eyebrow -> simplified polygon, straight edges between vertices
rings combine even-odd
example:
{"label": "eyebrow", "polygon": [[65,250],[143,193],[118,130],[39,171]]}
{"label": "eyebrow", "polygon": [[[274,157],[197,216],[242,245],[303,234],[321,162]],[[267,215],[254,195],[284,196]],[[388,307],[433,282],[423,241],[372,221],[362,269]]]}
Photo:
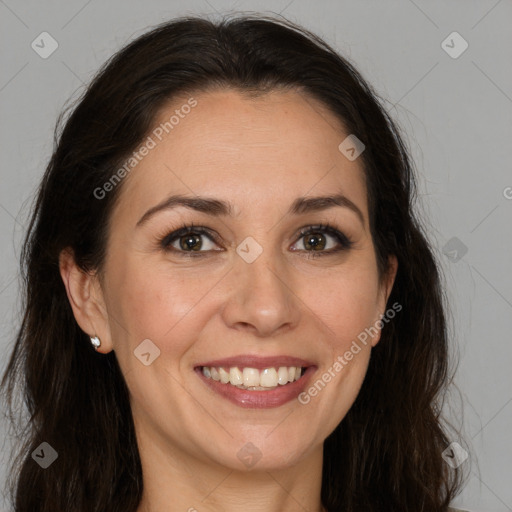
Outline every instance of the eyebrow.
{"label": "eyebrow", "polygon": [[[197,196],[193,197],[181,195],[172,195],[145,212],[136,224],[136,228],[148,221],[150,217],[161,211],[173,209],[179,207],[183,207],[213,216],[233,216],[233,204],[217,199]],[[349,199],[343,193],[334,195],[311,197],[300,197],[296,199],[288,210],[287,214],[298,215],[314,212],[322,211],[334,207],[342,207],[347,208],[354,212],[364,226],[365,222],[364,216],[360,209]]]}

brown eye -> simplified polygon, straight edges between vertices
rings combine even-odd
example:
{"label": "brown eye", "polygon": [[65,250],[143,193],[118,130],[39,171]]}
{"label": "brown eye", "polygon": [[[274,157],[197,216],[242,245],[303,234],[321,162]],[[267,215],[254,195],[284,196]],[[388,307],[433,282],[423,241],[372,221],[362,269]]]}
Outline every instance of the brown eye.
{"label": "brown eye", "polygon": [[320,250],[325,248],[326,244],[326,238],[320,233],[310,233],[304,237],[304,245],[307,249]]}
{"label": "brown eye", "polygon": [[192,226],[185,226],[170,233],[160,240],[160,245],[164,251],[173,252],[183,255],[197,256],[201,256],[213,250],[220,250],[215,248],[216,245],[214,241],[215,236],[204,228]]}
{"label": "brown eye", "polygon": [[335,228],[329,225],[322,225],[311,226],[300,231],[300,240],[302,240],[303,248],[293,249],[302,251],[313,257],[334,254],[352,247],[353,243],[347,236]]}
{"label": "brown eye", "polygon": [[179,237],[180,244],[180,248],[184,250],[188,250],[199,251],[202,245],[201,235],[196,234],[192,233]]}

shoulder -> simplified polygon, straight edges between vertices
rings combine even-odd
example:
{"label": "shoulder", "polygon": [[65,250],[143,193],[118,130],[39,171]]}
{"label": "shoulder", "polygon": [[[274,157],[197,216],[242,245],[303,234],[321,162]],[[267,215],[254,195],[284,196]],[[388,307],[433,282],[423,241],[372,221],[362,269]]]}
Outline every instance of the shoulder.
{"label": "shoulder", "polygon": [[449,508],[448,511],[449,512],[467,512],[467,511],[460,509],[453,508]]}

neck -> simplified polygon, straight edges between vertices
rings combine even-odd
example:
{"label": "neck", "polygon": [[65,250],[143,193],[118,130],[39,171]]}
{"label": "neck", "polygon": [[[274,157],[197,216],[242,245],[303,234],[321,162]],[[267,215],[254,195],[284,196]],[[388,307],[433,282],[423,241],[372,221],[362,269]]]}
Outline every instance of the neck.
{"label": "neck", "polygon": [[171,451],[167,445],[166,449],[153,443],[139,446],[144,478],[144,488],[143,497],[137,512],[219,512],[239,512],[241,509],[248,512],[291,512],[299,510],[307,510],[311,512],[324,512],[321,502],[322,445],[292,468],[242,471],[190,458],[174,446]]}

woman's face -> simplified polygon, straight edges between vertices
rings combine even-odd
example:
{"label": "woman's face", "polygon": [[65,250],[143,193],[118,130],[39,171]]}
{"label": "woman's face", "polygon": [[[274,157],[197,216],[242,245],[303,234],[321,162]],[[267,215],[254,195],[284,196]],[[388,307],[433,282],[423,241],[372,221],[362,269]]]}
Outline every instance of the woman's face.
{"label": "woman's face", "polygon": [[[311,98],[295,92],[274,92],[252,100],[231,89],[194,95],[194,101],[176,101],[162,111],[147,142],[148,151],[119,186],[124,187],[111,219],[103,286],[106,326],[94,325],[102,341],[101,352],[115,351],[128,386],[140,447],[156,446],[159,451],[231,468],[286,468],[320,454],[323,442],[350,409],[363,382],[372,347],[380,336],[369,337],[366,345],[357,340],[359,335],[376,324],[384,312],[396,269],[385,282],[380,283],[369,225],[366,191],[361,159],[350,160],[337,148],[347,136],[337,118]],[[195,226],[174,237],[168,235],[189,224]],[[235,387],[242,382],[252,390]],[[330,195],[338,199],[314,199]]]}

